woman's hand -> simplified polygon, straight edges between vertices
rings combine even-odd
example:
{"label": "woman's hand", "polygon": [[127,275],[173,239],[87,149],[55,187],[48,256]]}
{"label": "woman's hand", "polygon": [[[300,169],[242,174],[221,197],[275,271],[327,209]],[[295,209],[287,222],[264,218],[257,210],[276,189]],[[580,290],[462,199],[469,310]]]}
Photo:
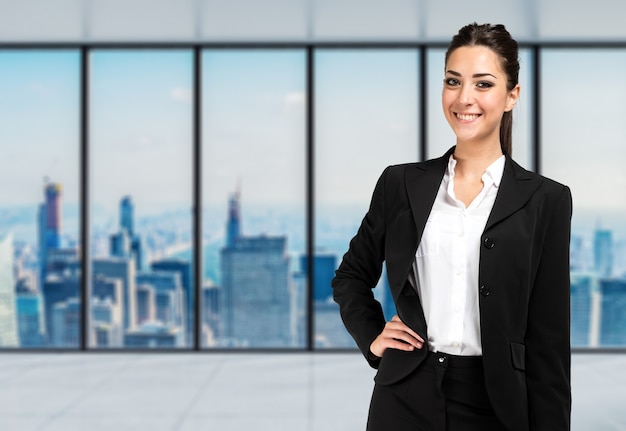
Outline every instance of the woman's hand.
{"label": "woman's hand", "polygon": [[406,351],[411,351],[415,349],[421,349],[424,344],[424,340],[415,332],[400,320],[400,318],[396,315],[386,324],[383,330],[372,343],[370,346],[371,353],[378,357],[382,357],[385,350],[389,348]]}

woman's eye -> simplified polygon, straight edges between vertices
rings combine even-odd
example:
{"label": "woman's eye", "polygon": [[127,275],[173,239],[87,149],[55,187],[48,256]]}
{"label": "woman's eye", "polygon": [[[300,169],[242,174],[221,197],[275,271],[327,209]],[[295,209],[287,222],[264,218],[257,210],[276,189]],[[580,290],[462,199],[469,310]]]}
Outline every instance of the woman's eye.
{"label": "woman's eye", "polygon": [[480,88],[485,89],[493,87],[493,85],[491,82],[485,81],[481,81],[477,83],[477,87]]}
{"label": "woman's eye", "polygon": [[458,79],[452,78],[446,78],[445,80],[444,78],[444,83],[449,86],[454,86],[459,85],[459,83]]}

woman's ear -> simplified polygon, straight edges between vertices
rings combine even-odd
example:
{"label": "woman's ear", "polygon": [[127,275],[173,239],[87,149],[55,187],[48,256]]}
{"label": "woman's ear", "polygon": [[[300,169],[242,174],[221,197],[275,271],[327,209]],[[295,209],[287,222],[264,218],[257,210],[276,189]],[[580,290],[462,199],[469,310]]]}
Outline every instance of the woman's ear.
{"label": "woman's ear", "polygon": [[519,98],[520,92],[520,86],[518,83],[509,93],[507,97],[507,103],[505,108],[505,112],[508,112],[512,110],[516,104]]}

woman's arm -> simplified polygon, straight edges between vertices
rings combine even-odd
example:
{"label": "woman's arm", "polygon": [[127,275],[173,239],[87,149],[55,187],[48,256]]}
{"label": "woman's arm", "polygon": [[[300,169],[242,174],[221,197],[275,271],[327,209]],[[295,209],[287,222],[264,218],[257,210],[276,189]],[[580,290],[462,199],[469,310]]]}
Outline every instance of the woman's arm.
{"label": "woman's arm", "polygon": [[570,429],[571,402],[570,369],[571,356],[570,345],[570,284],[569,253],[572,205],[570,189],[564,186],[549,220],[543,247],[529,302],[528,321],[526,335],[526,379],[528,391],[530,422],[531,430],[565,431]]}
{"label": "woman's arm", "polygon": [[372,290],[377,284],[382,272],[382,265],[384,260],[385,224],[385,200],[384,191],[388,168],[382,174],[375,187],[368,212],[365,216],[357,233],[350,242],[350,246],[341,263],[332,282],[334,300],[339,304],[341,316],[346,328],[353,338],[361,351],[373,367],[377,367],[378,361],[370,355],[370,346],[374,339],[382,332],[385,325],[385,321],[381,305],[374,297]]}

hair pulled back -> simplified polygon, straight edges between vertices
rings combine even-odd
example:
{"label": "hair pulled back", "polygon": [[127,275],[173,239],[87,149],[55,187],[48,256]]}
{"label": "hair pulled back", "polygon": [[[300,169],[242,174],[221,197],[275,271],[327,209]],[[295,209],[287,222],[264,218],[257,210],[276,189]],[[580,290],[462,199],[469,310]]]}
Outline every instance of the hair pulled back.
{"label": "hair pulled back", "polygon": [[[448,47],[445,58],[446,65],[451,54],[457,48],[469,46],[484,46],[489,48],[497,54],[501,66],[507,77],[507,88],[510,92],[518,84],[519,68],[519,63],[518,44],[511,36],[502,24],[497,25],[472,23],[460,29],[458,33],[453,37]],[[504,112],[501,122],[500,131],[500,140],[502,151],[506,154],[510,155],[512,150],[512,111]]]}

